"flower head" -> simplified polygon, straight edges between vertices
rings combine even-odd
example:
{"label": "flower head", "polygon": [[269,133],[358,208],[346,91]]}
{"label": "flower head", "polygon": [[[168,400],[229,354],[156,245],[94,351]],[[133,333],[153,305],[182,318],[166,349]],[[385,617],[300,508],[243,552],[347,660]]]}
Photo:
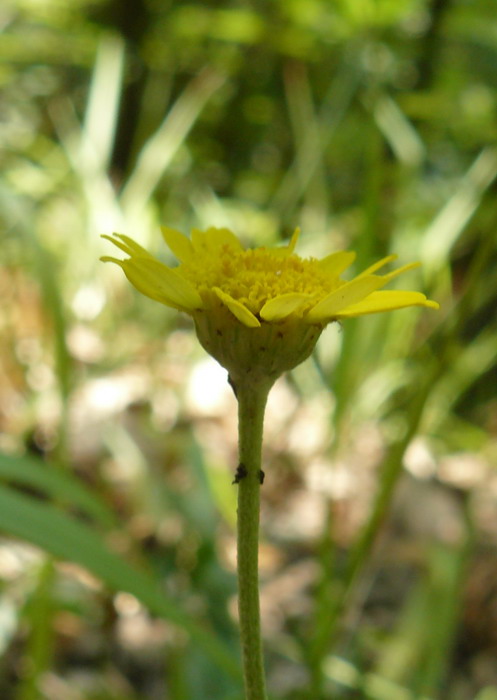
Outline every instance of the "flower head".
{"label": "flower head", "polygon": [[335,252],[321,260],[300,258],[294,251],[298,236],[298,229],[287,247],[244,249],[236,236],[227,228],[210,228],[205,231],[193,230],[191,240],[175,230],[163,227],[162,232],[167,244],[181,263],[175,268],[167,267],[126,235],[104,236],[129,256],[125,261],[106,256],[101,260],[114,262],[122,268],[130,282],[142,293],[166,305],[190,314],[194,319],[200,342],[230,373],[232,379],[243,374],[272,380],[308,357],[324,327],[335,320],[415,306],[438,308],[438,304],[413,291],[379,291],[393,278],[418,264],[409,264],[383,275],[375,274],[381,267],[395,259],[394,254],[382,259],[350,281],[342,280],[341,275],[354,261],[355,253],[347,251]]}

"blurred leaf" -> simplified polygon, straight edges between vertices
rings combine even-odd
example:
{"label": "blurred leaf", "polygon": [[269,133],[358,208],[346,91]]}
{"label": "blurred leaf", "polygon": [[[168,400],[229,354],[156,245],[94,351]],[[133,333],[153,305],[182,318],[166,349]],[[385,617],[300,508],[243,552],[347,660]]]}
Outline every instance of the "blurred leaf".
{"label": "blurred leaf", "polygon": [[192,3],[183,7],[177,8],[172,17],[172,21],[177,32],[181,36],[191,37],[209,35],[217,39],[245,44],[255,43],[261,39],[265,28],[263,19],[260,15],[247,9],[238,8],[220,9],[214,10]]}
{"label": "blurred leaf", "polygon": [[117,124],[119,102],[121,95],[121,87],[124,57],[124,43],[121,36],[113,34],[103,36],[100,41],[91,83],[83,131],[82,145],[83,157],[94,162],[97,169],[106,169],[109,165]]}
{"label": "blurred leaf", "polygon": [[487,686],[476,696],[475,700],[497,700],[497,688],[493,687]]}
{"label": "blurred leaf", "polygon": [[78,508],[105,527],[109,528],[116,525],[116,520],[115,516],[98,494],[96,494],[88,489],[78,480],[69,473],[42,460],[33,457],[5,455],[0,453],[0,476],[18,484],[39,489],[55,500],[62,500],[66,505]]}
{"label": "blurred leaf", "polygon": [[[326,675],[338,685],[348,689],[353,689],[359,691],[361,695],[355,697],[360,697],[369,700],[412,700],[413,696],[409,689],[388,679],[381,675],[376,673],[368,673],[362,674],[361,671],[348,661],[336,656],[331,656],[326,659],[325,664],[325,669]],[[433,700],[424,695],[417,695],[415,700]]]}
{"label": "blurred leaf", "polygon": [[456,191],[439,213],[423,235],[421,254],[425,274],[429,277],[433,275],[448,258],[452,248],[480,204],[484,193],[494,180],[497,175],[497,149],[488,145],[476,158],[462,179]]}
{"label": "blurred leaf", "polygon": [[55,598],[53,589],[56,573],[52,558],[46,558],[37,574],[36,587],[25,612],[25,616],[31,630],[26,643],[26,655],[30,660],[29,666],[24,673],[17,691],[16,700],[39,700],[39,684],[42,675],[48,672],[54,661],[55,635],[52,623],[55,606]]}
{"label": "blurred leaf", "polygon": [[452,354],[450,365],[443,374],[433,391],[429,407],[432,429],[436,430],[447,417],[460,397],[487,371],[494,366],[497,350],[495,329],[486,327],[469,343]]}
{"label": "blurred leaf", "polygon": [[385,95],[378,100],[374,107],[374,117],[386,140],[390,145],[397,158],[403,163],[408,166],[419,166],[423,161],[426,155],[426,149],[418,133],[394,100],[390,97]]}
{"label": "blurred leaf", "polygon": [[0,487],[0,529],[12,535],[24,539],[54,555],[74,562],[84,567],[113,590],[129,592],[153,613],[183,628],[215,663],[227,673],[235,678],[239,676],[239,668],[231,650],[226,649],[222,642],[195,621],[161,590],[157,582],[142,571],[137,570],[108,548],[100,536],[88,527],[57,510],[54,506],[42,503],[4,487]]}
{"label": "blurred leaf", "polygon": [[210,97],[222,86],[224,80],[221,75],[209,69],[206,69],[191,81],[177,100],[158,129],[143,146],[137,160],[136,166],[122,192],[121,200],[123,209],[128,217],[138,225],[145,206],[162,176]]}
{"label": "blurred leaf", "polygon": [[381,649],[378,673],[393,682],[406,685],[416,697],[428,695],[438,697],[447,668],[454,639],[454,632],[459,616],[463,576],[467,562],[468,545],[472,544],[471,536],[456,546],[448,546],[444,544],[433,546],[427,557],[427,570],[414,587],[402,612],[397,629],[380,645]]}

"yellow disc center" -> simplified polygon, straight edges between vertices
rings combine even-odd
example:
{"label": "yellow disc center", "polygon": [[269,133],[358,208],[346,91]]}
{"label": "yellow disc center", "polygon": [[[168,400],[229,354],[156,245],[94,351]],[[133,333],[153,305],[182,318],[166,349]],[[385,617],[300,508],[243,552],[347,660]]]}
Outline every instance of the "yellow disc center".
{"label": "yellow disc center", "polygon": [[310,295],[310,304],[314,303],[328,294],[339,286],[340,282],[324,272],[316,259],[303,259],[294,254],[286,255],[280,251],[261,248],[239,251],[226,244],[216,256],[197,258],[181,265],[178,271],[193,284],[201,295],[209,292],[214,287],[218,287],[248,308],[252,313],[257,314],[266,302],[283,294],[294,292]]}

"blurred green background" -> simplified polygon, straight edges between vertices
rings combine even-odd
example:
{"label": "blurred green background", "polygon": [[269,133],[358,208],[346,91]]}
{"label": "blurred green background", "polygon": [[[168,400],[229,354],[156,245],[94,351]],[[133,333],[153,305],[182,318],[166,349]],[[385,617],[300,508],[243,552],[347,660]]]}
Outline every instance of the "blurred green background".
{"label": "blurred green background", "polygon": [[248,245],[279,244],[301,226],[300,254],[319,256],[348,247],[358,251],[357,272],[383,255],[397,252],[401,263],[420,259],[423,268],[403,277],[400,288],[422,290],[441,303],[440,312],[412,309],[332,325],[323,335],[314,357],[275,385],[267,411],[261,547],[262,605],[270,692],[273,700],[365,698],[373,700],[497,700],[497,281],[497,69],[497,27],[494,0],[241,0],[232,3],[161,0],[3,0],[0,10],[0,217],[1,221],[0,276],[0,697],[4,700],[242,700],[237,651],[234,523],[235,519],[236,406],[223,372],[198,347],[189,319],[134,293],[120,271],[97,261],[110,250],[100,233],[128,233],[169,263],[173,262],[158,233],[161,224],[178,228],[228,226]]}

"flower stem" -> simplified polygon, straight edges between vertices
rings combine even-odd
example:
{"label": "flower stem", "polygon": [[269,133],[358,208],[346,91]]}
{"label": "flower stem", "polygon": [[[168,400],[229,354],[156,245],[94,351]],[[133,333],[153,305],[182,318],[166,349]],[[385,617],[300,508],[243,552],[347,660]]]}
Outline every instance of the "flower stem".
{"label": "flower stem", "polygon": [[239,607],[239,618],[246,700],[267,700],[260,625],[258,562],[261,461],[264,412],[270,386],[263,384],[237,384],[236,388],[239,410],[239,452],[240,462],[237,474],[238,490],[238,519],[237,532]]}

